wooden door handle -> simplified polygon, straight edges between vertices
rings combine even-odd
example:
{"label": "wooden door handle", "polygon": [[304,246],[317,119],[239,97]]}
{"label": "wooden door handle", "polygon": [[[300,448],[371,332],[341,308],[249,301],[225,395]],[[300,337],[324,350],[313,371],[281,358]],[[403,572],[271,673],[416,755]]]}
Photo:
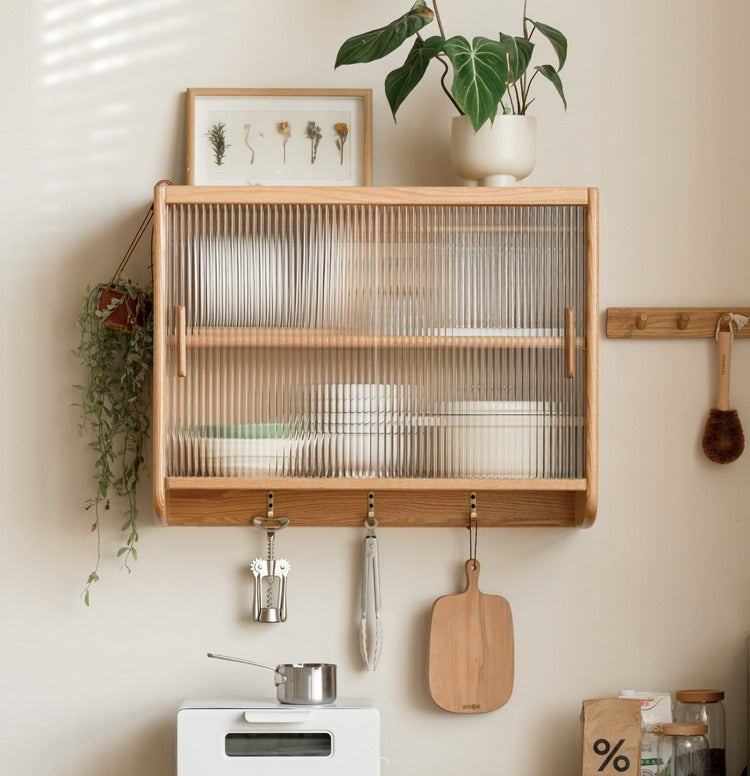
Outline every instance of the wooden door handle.
{"label": "wooden door handle", "polygon": [[565,340],[566,362],[566,374],[567,378],[575,378],[576,370],[576,348],[575,325],[575,307],[567,307],[565,310]]}
{"label": "wooden door handle", "polygon": [[186,313],[184,305],[177,305],[175,313],[176,353],[177,367],[177,377],[186,377],[187,372],[186,341],[187,332],[186,331]]}

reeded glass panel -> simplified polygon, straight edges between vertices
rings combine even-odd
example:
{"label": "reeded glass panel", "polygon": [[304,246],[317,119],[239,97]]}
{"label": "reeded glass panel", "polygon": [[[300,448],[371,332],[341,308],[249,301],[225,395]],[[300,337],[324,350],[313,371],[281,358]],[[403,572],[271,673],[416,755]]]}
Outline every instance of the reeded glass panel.
{"label": "reeded glass panel", "polygon": [[[168,337],[166,383],[167,474],[173,476],[457,477],[580,478],[584,473],[584,316],[586,208],[581,206],[172,205],[168,207],[166,272]],[[565,310],[576,308],[576,378],[565,377]],[[186,310],[186,377],[176,377],[176,307]]]}

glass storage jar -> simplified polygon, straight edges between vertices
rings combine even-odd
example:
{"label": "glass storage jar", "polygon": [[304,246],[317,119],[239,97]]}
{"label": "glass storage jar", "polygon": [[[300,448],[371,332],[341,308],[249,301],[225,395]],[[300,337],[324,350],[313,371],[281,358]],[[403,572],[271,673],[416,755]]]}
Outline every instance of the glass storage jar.
{"label": "glass storage jar", "polygon": [[725,737],[725,714],[723,702],[725,692],[716,690],[682,690],[675,693],[675,721],[698,722],[706,724],[708,729],[707,736],[709,750],[707,754],[707,776],[726,776]]}
{"label": "glass storage jar", "polygon": [[707,727],[704,723],[682,722],[665,723],[655,726],[655,731],[660,735],[659,746],[659,765],[658,774],[665,776],[710,776],[706,766],[707,762],[708,742],[706,738]]}

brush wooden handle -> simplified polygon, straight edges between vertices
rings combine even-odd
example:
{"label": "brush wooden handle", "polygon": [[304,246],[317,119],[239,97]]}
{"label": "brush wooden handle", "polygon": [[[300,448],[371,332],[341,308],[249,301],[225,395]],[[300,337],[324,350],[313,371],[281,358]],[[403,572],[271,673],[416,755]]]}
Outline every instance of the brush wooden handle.
{"label": "brush wooden handle", "polygon": [[719,331],[717,339],[718,341],[717,376],[717,400],[716,409],[723,411],[730,410],[729,395],[730,369],[731,363],[731,350],[732,336],[729,331]]}

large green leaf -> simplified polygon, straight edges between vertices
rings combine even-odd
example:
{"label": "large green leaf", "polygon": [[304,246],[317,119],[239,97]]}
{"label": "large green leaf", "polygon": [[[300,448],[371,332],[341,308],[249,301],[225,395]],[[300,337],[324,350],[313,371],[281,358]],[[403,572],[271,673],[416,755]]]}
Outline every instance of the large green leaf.
{"label": "large green leaf", "polygon": [[459,106],[470,119],[475,132],[489,119],[494,119],[499,102],[505,92],[508,79],[508,62],[506,50],[501,43],[482,37],[475,37],[471,43],[461,36],[457,36],[445,41],[444,50],[452,62],[454,70],[452,93]]}
{"label": "large green leaf", "polygon": [[434,19],[434,12],[426,6],[425,0],[417,0],[408,12],[384,27],[354,36],[345,41],[339,49],[336,60],[335,67],[346,64],[363,63],[373,61],[384,57],[396,49],[409,37],[417,32]]}
{"label": "large green leaf", "polygon": [[548,25],[527,18],[526,20],[532,23],[537,30],[550,42],[557,55],[559,64],[557,70],[561,70],[566,60],[567,54],[567,39],[560,31]]}
{"label": "large green leaf", "polygon": [[508,83],[513,84],[527,71],[534,48],[534,44],[525,38],[509,36],[501,32],[499,35],[500,42],[506,50],[508,55],[509,68]]}
{"label": "large green leaf", "polygon": [[566,110],[567,108],[567,102],[564,93],[562,83],[557,71],[550,65],[535,66],[535,69],[554,85],[562,100]]}
{"label": "large green leaf", "polygon": [[441,52],[445,41],[441,36],[433,36],[424,41],[418,36],[403,65],[389,73],[385,80],[385,92],[395,120],[397,110],[423,77],[431,60]]}

